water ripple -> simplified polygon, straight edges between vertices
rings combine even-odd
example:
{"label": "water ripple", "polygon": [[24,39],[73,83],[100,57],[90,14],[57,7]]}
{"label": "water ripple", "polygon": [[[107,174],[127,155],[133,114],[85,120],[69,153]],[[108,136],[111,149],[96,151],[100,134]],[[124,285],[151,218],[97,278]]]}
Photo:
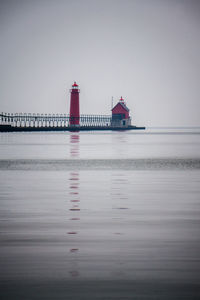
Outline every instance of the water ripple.
{"label": "water ripple", "polygon": [[32,170],[30,171],[37,170],[41,171],[44,170],[72,170],[75,168],[78,170],[101,170],[105,169],[110,170],[118,169],[129,170],[183,170],[187,170],[200,169],[200,158],[194,158],[190,159],[182,158],[177,159],[177,158],[159,158],[157,159],[94,159],[90,159],[92,160],[84,159],[53,160],[29,159],[21,159],[13,160],[15,159],[7,160],[0,160],[0,170]]}

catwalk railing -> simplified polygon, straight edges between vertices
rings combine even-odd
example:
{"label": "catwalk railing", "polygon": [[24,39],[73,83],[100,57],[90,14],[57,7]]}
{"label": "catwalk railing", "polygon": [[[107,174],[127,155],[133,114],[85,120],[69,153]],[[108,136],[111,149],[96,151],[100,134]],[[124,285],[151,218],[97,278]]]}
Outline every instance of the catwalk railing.
{"label": "catwalk railing", "polygon": [[[73,120],[78,119],[74,117],[69,118],[71,117],[69,115],[61,114],[45,114],[17,113],[14,114],[10,113],[1,113],[0,116],[0,124],[3,125],[9,125],[13,127],[69,127]],[[91,126],[96,127],[103,126],[111,126],[111,121],[112,117],[111,116],[103,115],[80,115],[79,120],[79,124],[84,127]]]}

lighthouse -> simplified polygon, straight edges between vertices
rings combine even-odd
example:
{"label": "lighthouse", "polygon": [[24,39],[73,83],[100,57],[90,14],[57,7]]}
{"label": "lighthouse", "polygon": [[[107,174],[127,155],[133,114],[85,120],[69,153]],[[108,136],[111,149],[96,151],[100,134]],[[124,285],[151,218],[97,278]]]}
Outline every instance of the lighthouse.
{"label": "lighthouse", "polygon": [[129,114],[129,110],[123,98],[121,97],[119,101],[112,109],[112,119],[111,123],[112,127],[118,127],[122,128],[125,127],[125,128],[131,125],[131,120]]}
{"label": "lighthouse", "polygon": [[79,126],[80,115],[79,112],[79,94],[80,92],[79,87],[75,81],[70,91],[71,92],[70,107],[70,114],[69,125],[74,127],[75,126]]}

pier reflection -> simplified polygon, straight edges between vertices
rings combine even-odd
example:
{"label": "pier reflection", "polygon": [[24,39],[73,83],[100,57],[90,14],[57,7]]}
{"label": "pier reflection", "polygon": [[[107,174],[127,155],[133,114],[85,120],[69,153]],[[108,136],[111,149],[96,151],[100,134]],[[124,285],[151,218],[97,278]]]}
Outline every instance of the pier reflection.
{"label": "pier reflection", "polygon": [[116,131],[111,137],[113,147],[112,152],[112,156],[115,157],[122,157],[123,159],[124,153],[127,153],[128,143],[128,135],[121,131]]}
{"label": "pier reflection", "polygon": [[[70,277],[74,278],[79,277],[80,274],[79,269],[78,258],[78,254],[80,249],[77,246],[78,242],[77,237],[79,233],[80,221],[80,206],[79,177],[79,172],[78,170],[74,170],[69,173],[68,185],[69,187],[68,193],[69,195],[69,212],[68,225],[69,223],[68,231],[67,233],[70,238],[69,242],[70,246],[69,251],[70,266],[70,270],[68,272]],[[76,134],[70,134],[69,138],[70,150],[70,157],[71,159],[75,159],[79,158],[79,135],[78,133]]]}
{"label": "pier reflection", "polygon": [[128,204],[127,206],[128,196],[127,190],[128,184],[128,180],[127,175],[120,173],[114,173],[116,172],[112,173],[111,186],[112,191],[111,192],[113,206],[111,207],[114,209],[129,209]]}
{"label": "pier reflection", "polygon": [[112,216],[114,227],[113,233],[114,239],[117,243],[117,244],[122,246],[115,249],[115,255],[117,258],[116,263],[111,268],[111,273],[113,277],[118,278],[122,278],[126,277],[126,272],[125,268],[126,260],[126,256],[122,255],[121,249],[125,248],[125,238],[127,234],[125,225],[128,219],[127,216],[129,208],[130,210],[129,196],[128,198],[129,193],[128,189],[129,185],[128,175],[125,173],[120,171],[120,172],[116,171],[111,173],[111,188],[112,210]]}

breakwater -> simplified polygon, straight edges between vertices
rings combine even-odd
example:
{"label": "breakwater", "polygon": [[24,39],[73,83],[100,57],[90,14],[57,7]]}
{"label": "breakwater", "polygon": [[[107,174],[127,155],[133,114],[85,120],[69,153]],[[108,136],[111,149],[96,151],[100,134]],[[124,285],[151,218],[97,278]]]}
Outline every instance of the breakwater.
{"label": "breakwater", "polygon": [[109,130],[124,130],[145,130],[145,127],[130,126],[125,128],[108,126],[86,126],[72,127],[68,126],[62,127],[49,127],[51,126],[45,127],[19,127],[8,125],[0,125],[0,132],[27,132],[46,131],[90,131]]}

